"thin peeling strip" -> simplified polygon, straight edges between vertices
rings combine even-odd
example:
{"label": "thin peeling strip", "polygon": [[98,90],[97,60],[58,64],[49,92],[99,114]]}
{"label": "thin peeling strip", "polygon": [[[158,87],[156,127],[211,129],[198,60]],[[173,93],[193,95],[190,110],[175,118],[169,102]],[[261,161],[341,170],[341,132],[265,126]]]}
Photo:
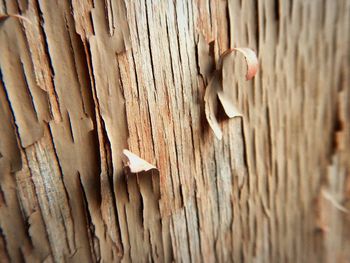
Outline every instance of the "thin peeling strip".
{"label": "thin peeling strip", "polygon": [[255,52],[252,49],[248,48],[233,48],[225,51],[221,56],[219,62],[220,67],[222,67],[223,63],[223,60],[230,54],[235,51],[237,51],[244,55],[245,59],[247,63],[247,67],[246,80],[251,80],[256,74],[258,70],[259,66],[258,59]]}
{"label": "thin peeling strip", "polygon": [[154,169],[158,170],[157,169],[157,168],[141,158],[128,150],[124,149],[123,152],[125,158],[123,158],[124,165],[129,167],[131,173],[138,173],[144,171],[148,171]]}
{"label": "thin peeling strip", "polygon": [[215,72],[215,73],[212,77],[206,89],[204,98],[205,106],[205,112],[207,120],[214,133],[219,140],[223,139],[222,138],[222,132],[216,117],[217,109],[218,109],[217,100],[217,94],[219,90],[220,92],[221,86],[221,81],[219,72]]}
{"label": "thin peeling strip", "polygon": [[6,15],[0,15],[0,21],[3,20],[4,20],[11,17],[20,19],[27,22],[27,23],[32,24],[30,20],[27,18],[21,15],[13,14],[10,14]]}
{"label": "thin peeling strip", "polygon": [[324,197],[326,199],[331,202],[332,205],[339,210],[345,213],[349,213],[349,210],[340,204],[330,193],[325,190],[322,190],[322,194]]}

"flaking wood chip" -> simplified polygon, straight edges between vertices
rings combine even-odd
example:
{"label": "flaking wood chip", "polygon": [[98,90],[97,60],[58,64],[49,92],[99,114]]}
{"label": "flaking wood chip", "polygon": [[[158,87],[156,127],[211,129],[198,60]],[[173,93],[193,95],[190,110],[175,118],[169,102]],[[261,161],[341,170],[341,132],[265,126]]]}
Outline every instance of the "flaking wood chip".
{"label": "flaking wood chip", "polygon": [[246,81],[247,80],[251,80],[256,74],[258,70],[259,66],[258,59],[255,52],[252,49],[248,48],[233,48],[225,51],[221,56],[219,62],[220,67],[222,67],[224,59],[229,55],[236,51],[239,52],[244,55],[247,65]]}
{"label": "flaking wood chip", "polygon": [[153,170],[153,169],[157,170],[158,169],[154,166],[128,150],[124,149],[123,152],[124,157],[123,160],[125,166],[129,167],[131,173],[137,173],[145,171]]}
{"label": "flaking wood chip", "polygon": [[11,17],[20,19],[29,23],[30,24],[32,24],[30,20],[27,18],[21,15],[15,14],[7,14],[5,15],[1,14],[0,17],[0,21],[3,20],[4,20]]}
{"label": "flaking wood chip", "polygon": [[238,110],[230,98],[223,90],[219,90],[218,95],[218,97],[223,107],[226,114],[229,118],[240,117],[242,117],[242,115]]}
{"label": "flaking wood chip", "polygon": [[[235,48],[227,50],[223,53],[220,59],[219,63],[222,68],[222,71],[224,75],[224,71],[223,67],[225,58],[227,58],[229,54],[231,54],[236,51],[239,52],[244,55],[247,65],[247,67],[246,80],[250,80],[256,75],[258,68],[258,60],[256,55],[254,51],[248,48]],[[229,118],[238,117],[242,117],[242,115],[238,110],[232,101],[230,94],[227,94],[227,89],[225,93],[225,91],[224,87],[218,92],[218,96],[221,103],[223,107],[225,112]]]}
{"label": "flaking wood chip", "polygon": [[213,76],[210,80],[208,85],[205,91],[204,101],[205,103],[205,112],[207,120],[214,133],[219,140],[223,139],[222,138],[222,132],[216,117],[217,112],[218,108],[218,104],[217,95],[218,91],[220,91],[222,83],[220,71],[216,71]]}
{"label": "flaking wood chip", "polygon": [[222,138],[222,132],[216,117],[217,112],[218,108],[217,99],[219,99],[223,107],[225,112],[229,118],[238,117],[242,117],[242,115],[231,100],[229,94],[226,94],[223,88],[222,74],[224,61],[230,53],[237,51],[244,55],[245,59],[247,63],[247,67],[246,80],[250,80],[254,77],[257,72],[258,68],[258,60],[256,55],[254,51],[248,48],[233,48],[226,51],[220,56],[218,64],[218,69],[212,76],[206,89],[204,98],[205,104],[205,112],[207,120],[214,133],[219,140],[223,139]]}

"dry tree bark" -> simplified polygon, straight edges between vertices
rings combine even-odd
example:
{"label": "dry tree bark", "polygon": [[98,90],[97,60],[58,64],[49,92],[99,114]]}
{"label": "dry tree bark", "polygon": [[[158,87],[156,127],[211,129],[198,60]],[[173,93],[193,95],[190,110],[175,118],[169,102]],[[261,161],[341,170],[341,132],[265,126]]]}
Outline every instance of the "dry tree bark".
{"label": "dry tree bark", "polygon": [[[350,262],[350,74],[349,41],[350,2],[346,0],[303,1],[203,0],[193,1],[109,0],[0,0],[0,262],[173,262]],[[261,69],[252,81],[245,81],[246,64],[240,55],[233,55],[224,64],[223,86],[243,117],[227,119],[219,107],[219,124],[223,132],[222,140],[216,139],[205,118],[204,94],[208,78],[200,71],[205,53],[212,52],[216,60],[226,49],[236,47],[249,47],[257,52]],[[128,149],[159,169],[135,174],[123,170],[122,149]]]}

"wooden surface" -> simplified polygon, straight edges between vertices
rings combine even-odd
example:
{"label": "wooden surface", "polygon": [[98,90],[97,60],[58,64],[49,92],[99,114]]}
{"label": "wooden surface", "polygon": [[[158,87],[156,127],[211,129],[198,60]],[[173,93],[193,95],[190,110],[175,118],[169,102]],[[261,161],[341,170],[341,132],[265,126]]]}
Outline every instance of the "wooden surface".
{"label": "wooden surface", "polygon": [[[31,22],[15,17],[1,18],[0,27],[0,262],[173,262],[350,262],[350,73],[350,2],[346,0],[280,1],[199,0],[195,1],[107,0],[0,0],[0,15],[21,14]],[[207,122],[204,111],[204,92],[209,78],[199,70],[206,51],[213,50],[216,60],[226,49],[234,47],[249,47],[257,52],[260,65],[258,73],[252,81],[245,81],[246,66],[242,56],[233,54],[224,66],[223,86],[243,116],[230,119],[219,109],[218,118],[223,134],[223,140],[216,139]],[[125,174],[122,163],[122,151],[125,147],[157,167],[159,171],[136,174]]]}

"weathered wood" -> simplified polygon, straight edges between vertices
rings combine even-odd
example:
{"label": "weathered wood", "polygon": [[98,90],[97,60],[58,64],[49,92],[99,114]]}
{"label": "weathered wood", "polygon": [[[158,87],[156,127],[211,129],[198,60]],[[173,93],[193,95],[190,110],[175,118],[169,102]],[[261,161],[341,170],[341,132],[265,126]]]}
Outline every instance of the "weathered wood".
{"label": "weathered wood", "polygon": [[[18,14],[28,19],[9,17],[0,21],[0,262],[150,262],[349,262],[350,256],[350,2],[346,0],[304,1],[252,1],[228,0],[172,1],[76,0],[66,1],[44,0],[0,0],[0,15]],[[233,53],[224,64],[222,86],[243,117],[227,119],[221,107],[217,115],[223,134],[222,140],[216,139],[206,120],[204,108],[204,92],[213,69],[203,57],[212,51],[216,60],[226,49],[236,47],[249,47],[257,52],[260,64],[259,72],[252,81],[245,81],[246,66],[242,56]],[[122,149],[128,149],[159,169],[132,175],[122,168]]]}

